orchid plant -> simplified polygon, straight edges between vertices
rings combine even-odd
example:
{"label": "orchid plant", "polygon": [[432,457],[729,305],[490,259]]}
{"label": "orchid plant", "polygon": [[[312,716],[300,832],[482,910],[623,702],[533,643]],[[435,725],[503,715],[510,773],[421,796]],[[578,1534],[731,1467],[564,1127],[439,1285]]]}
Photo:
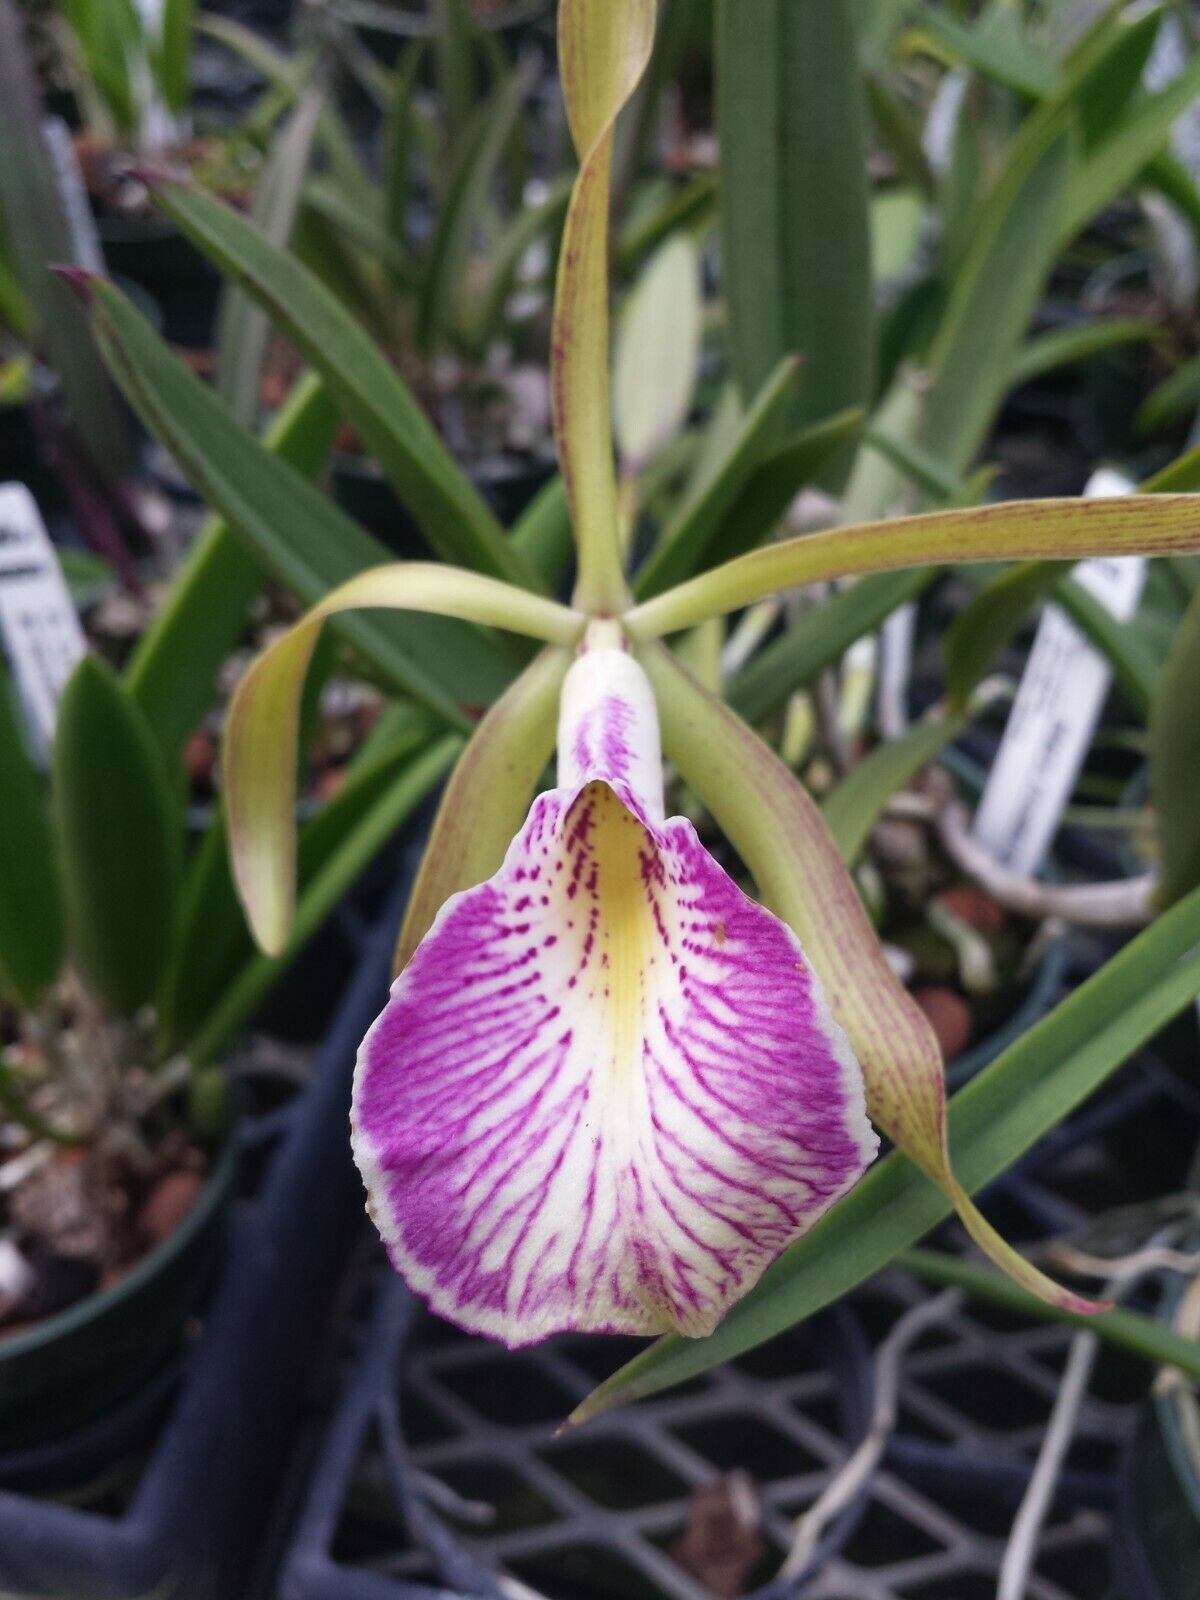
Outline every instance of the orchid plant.
{"label": "orchid plant", "polygon": [[[951,1199],[974,1239],[1019,1285],[1069,1311],[1096,1309],[1055,1284],[1003,1242],[975,1207],[950,1165],[942,1059],[927,1019],[891,974],[849,873],[805,788],[748,726],[683,670],[663,639],[803,583],[919,564],[1183,551],[1200,547],[1197,501],[1189,495],[1005,504],[836,529],[752,551],[635,605],[624,570],[610,427],[607,254],[613,124],[645,70],[654,39],[654,0],[562,0],[559,17],[560,74],[580,166],[570,201],[555,304],[552,377],[555,429],[576,542],[578,581],[569,606],[484,573],[414,562],[364,572],[326,597],[260,657],[237,690],[226,735],[227,800],[235,877],[254,932],[266,950],[280,948],[290,930],[297,728],[304,677],[325,618],[351,609],[389,607],[441,614],[539,639],[546,648],[480,722],[449,781],[401,934],[396,985],[359,1053],[352,1139],[373,1214],[396,1266],[437,1311],[516,1347],[561,1329],[707,1335],[777,1255],[854,1186],[877,1151],[873,1122]],[[756,881],[764,904],[746,898],[684,820],[664,815],[664,756],[703,800]],[[556,743],[558,786],[528,800]]]}
{"label": "orchid plant", "polygon": [[129,139],[143,155],[177,143],[189,106],[194,0],[61,0],[63,35],[74,71],[79,97],[89,124],[109,139]]}
{"label": "orchid plant", "polygon": [[[295,794],[304,681],[326,619],[370,673],[446,728],[427,765],[454,763],[401,931],[394,994],[361,1050],[352,1133],[374,1212],[398,1266],[431,1302],[461,1323],[518,1346],[558,1328],[671,1330],[584,1409],[665,1386],[760,1341],[849,1289],[956,1208],[975,1240],[1027,1295],[1068,1318],[1097,1308],[1055,1285],[997,1236],[968,1196],[1014,1161],[1200,988],[1200,895],[1185,897],[947,1107],[943,1063],[927,1019],[891,972],[834,836],[803,785],[740,715],[682,666],[695,630],[782,592],[842,578],[958,563],[1198,550],[1200,535],[1195,452],[1134,497],[988,505],[863,523],[761,546],[770,517],[720,540],[672,538],[650,581],[629,559],[611,440],[607,261],[614,122],[644,73],[654,40],[654,0],[564,0],[559,9],[561,79],[580,165],[568,208],[553,319],[552,394],[562,479],[506,534],[456,467],[392,364],[314,274],[221,202],[165,175],[147,175],[157,205],[267,312],[316,370],[298,382],[297,414],[344,413],[394,484],[443,562],[381,564],[381,549],[288,463],[285,449],[266,450],[169,351],[110,283],[74,274],[107,364],[135,408],[226,524],[197,554],[175,629],[198,649],[229,587],[217,575],[267,570],[313,608],[251,667],[229,708],[223,765],[234,878],[259,945],[276,952],[306,920],[304,896],[295,904]],[[681,818],[666,818],[665,761],[704,805],[758,889],[750,901]],[[504,689],[476,725],[464,714],[460,657],[486,650]],[[569,604],[554,598],[545,558],[561,529],[573,535],[578,579]],[[796,380],[796,359],[784,362],[746,423]],[[867,1119],[897,1147],[859,1181],[876,1148]],[[558,786],[536,794],[557,745]],[[815,606],[797,627],[822,625]]]}

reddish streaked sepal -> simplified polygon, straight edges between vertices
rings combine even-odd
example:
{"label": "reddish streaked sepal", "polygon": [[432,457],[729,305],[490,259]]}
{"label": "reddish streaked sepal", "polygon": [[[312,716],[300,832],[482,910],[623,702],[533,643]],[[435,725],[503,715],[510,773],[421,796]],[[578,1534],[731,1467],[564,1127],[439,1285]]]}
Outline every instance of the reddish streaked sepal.
{"label": "reddish streaked sepal", "polygon": [[691,679],[663,647],[657,644],[641,654],[662,708],[667,751],[705,803],[755,878],[759,890],[802,939],[826,985],[835,1015],[851,1040],[863,1070],[871,1116],[900,1149],[950,1198],[976,1244],[1018,1284],[1053,1305],[1078,1314],[1104,1308],[1059,1286],[1007,1244],[981,1214],[954,1174],[948,1142],[944,1069],[940,1048],[929,1022],[889,968],[852,879],[815,804],[795,776],[734,712]]}
{"label": "reddish streaked sepal", "polygon": [[449,900],[399,980],[359,1055],[353,1111],[353,1148],[393,1264],[440,1315],[515,1347],[564,1329],[704,1335],[780,1251],[853,1185],[875,1153],[858,1065],[791,930],[740,892],[683,818],[664,820],[657,721],[652,693],[639,667],[619,650],[591,650],[578,659],[564,686],[559,787],[539,797],[495,877]]}

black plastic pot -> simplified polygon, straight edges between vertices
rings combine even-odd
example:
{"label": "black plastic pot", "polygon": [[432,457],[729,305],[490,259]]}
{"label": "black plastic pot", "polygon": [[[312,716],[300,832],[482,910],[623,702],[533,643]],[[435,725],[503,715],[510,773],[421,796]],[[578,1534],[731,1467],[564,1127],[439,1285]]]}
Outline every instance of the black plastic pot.
{"label": "black plastic pot", "polygon": [[111,275],[129,280],[152,296],[161,311],[163,335],[172,343],[193,348],[210,348],[213,342],[217,311],[223,281],[214,267],[174,225],[154,215],[127,217],[110,215],[99,218],[97,226],[105,262]]}
{"label": "black plastic pot", "polygon": [[[373,1300],[282,1570],[281,1600],[450,1600],[502,1600],[504,1574],[555,1600],[699,1600],[710,1593],[670,1553],[688,1522],[694,1490],[739,1467],[759,1485],[766,1548],[745,1592],[756,1600],[789,1600],[803,1581],[772,1581],[794,1512],[812,1500],[837,1459],[863,1436],[871,1406],[872,1367],[854,1314],[843,1306],[695,1383],[599,1420],[562,1439],[554,1431],[571,1406],[642,1343],[636,1340],[570,1337],[517,1353],[450,1328],[427,1315],[384,1264],[375,1263]],[[832,1525],[817,1562],[827,1562],[851,1534],[863,1509],[863,1495]],[[474,1502],[492,1507],[490,1522],[471,1509]]]}
{"label": "black plastic pot", "polygon": [[0,406],[0,482],[20,481],[29,488],[45,517],[64,507],[65,500],[61,483],[46,460],[39,441],[33,405],[25,403]]}
{"label": "black plastic pot", "polygon": [[[73,1492],[70,1502],[45,1500],[35,1493],[0,1489],[0,1593],[88,1600],[129,1600],[130,1596],[170,1593],[172,1600],[224,1600],[245,1594],[308,1387],[326,1352],[348,1254],[362,1227],[362,1190],[350,1157],[347,1130],[351,1076],[358,1043],[385,999],[395,932],[423,841],[423,827],[411,829],[403,880],[377,928],[359,930],[361,960],[319,1052],[312,1082],[290,1114],[268,1132],[281,1139],[257,1199],[238,1208],[230,1258],[198,1335],[183,1361],[160,1377],[145,1373],[145,1387],[121,1413],[106,1416],[37,1462],[44,1483],[61,1482],[65,1454],[78,1466],[88,1449],[93,1485]],[[257,1131],[249,1125],[243,1139],[256,1142]]]}
{"label": "black plastic pot", "polygon": [[[372,459],[338,451],[331,464],[331,485],[335,501],[392,551],[404,559],[428,559],[432,553],[411,513],[403,506],[389,482]],[[554,469],[550,460],[503,457],[474,465],[469,476],[504,526],[511,525],[550,478]]]}
{"label": "black plastic pot", "polygon": [[90,1425],[98,1417],[121,1408],[129,1398],[157,1378],[184,1346],[186,1325],[209,1297],[227,1248],[231,1207],[237,1176],[239,1141],[235,1135],[226,1141],[194,1206],[174,1233],[152,1250],[123,1280],[23,1332],[0,1339],[0,1484],[25,1480],[24,1466],[42,1457],[43,1447]]}
{"label": "black plastic pot", "polygon": [[[1189,1444],[1189,1408],[1195,1405],[1192,1391],[1156,1393],[1145,1405],[1121,1471],[1118,1538],[1114,1544],[1114,1568],[1122,1600],[1193,1600],[1200,1587],[1200,1477],[1193,1442]],[[1176,1279],[1164,1298],[1160,1313],[1167,1320],[1174,1316],[1182,1295],[1183,1283]]]}

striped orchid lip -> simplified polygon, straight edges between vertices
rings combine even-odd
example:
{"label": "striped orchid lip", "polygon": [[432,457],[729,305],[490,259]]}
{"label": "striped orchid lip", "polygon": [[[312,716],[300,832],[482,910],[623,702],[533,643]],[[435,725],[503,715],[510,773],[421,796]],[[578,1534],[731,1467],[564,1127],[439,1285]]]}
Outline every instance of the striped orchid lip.
{"label": "striped orchid lip", "polygon": [[448,900],[401,976],[359,1051],[352,1112],[353,1150],[392,1263],[436,1314],[517,1348],[563,1330],[704,1336],[778,1255],[856,1182],[876,1152],[858,1064],[792,931],[744,894],[702,845],[690,821],[665,817],[657,709],[649,681],[625,648],[592,638],[566,675],[560,707],[558,786],[537,798],[495,877]]}

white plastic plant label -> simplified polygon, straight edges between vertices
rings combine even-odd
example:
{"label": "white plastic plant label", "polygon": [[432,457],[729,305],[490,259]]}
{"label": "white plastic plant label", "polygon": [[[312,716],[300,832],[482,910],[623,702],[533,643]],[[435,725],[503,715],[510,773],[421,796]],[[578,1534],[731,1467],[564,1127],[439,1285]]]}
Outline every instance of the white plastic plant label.
{"label": "white plastic plant label", "polygon": [[0,646],[9,663],[32,738],[44,757],[52,740],[60,691],[77,662],[86,651],[86,642],[54,548],[46,533],[37,505],[25,485],[18,483],[0,484]]}
{"label": "white plastic plant label", "polygon": [[44,141],[50,157],[56,186],[71,239],[73,263],[91,272],[104,273],[105,267],[95,221],[88,200],[86,188],[69,128],[61,117],[51,116],[43,120]]}
{"label": "white plastic plant label", "polygon": [[884,623],[880,633],[879,672],[877,699],[877,714],[880,730],[886,739],[899,738],[908,728],[909,693],[916,636],[918,609],[915,602],[910,602],[897,609]]}
{"label": "white plastic plant label", "polygon": [[[999,863],[1025,876],[1035,875],[1043,863],[1077,779],[1111,683],[1110,665],[1059,607],[1046,607],[974,822],[975,837]],[[1131,619],[1139,603],[1147,567],[1143,557],[1089,559],[1075,567],[1072,577],[1120,621]],[[1105,468],[1094,475],[1085,492],[1092,497],[1128,494],[1134,486],[1120,474]]]}

